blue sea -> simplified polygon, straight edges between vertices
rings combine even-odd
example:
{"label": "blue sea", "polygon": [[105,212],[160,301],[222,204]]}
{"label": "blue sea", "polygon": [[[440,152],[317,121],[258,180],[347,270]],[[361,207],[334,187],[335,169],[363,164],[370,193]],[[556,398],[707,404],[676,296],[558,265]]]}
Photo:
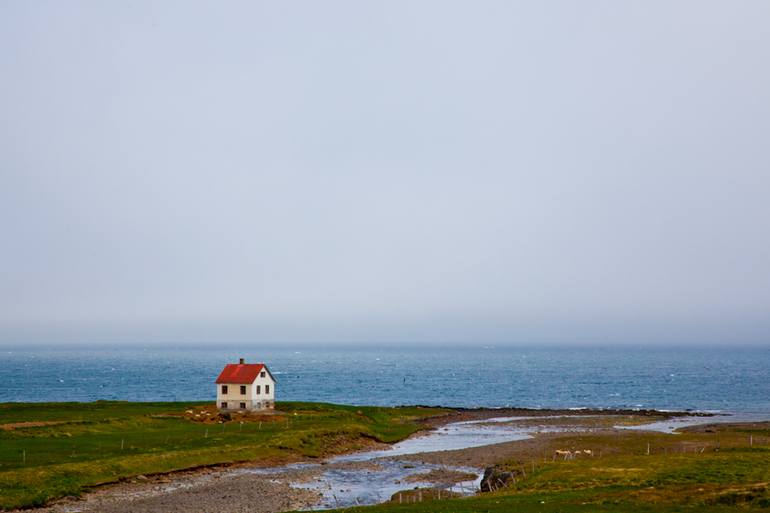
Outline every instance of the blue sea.
{"label": "blue sea", "polygon": [[680,409],[770,414],[770,348],[628,348],[553,348],[490,347],[482,348],[276,348],[244,347],[236,348],[114,348],[92,349],[58,348],[4,349],[0,351],[0,401],[93,401],[98,399],[141,401],[214,400],[214,380],[224,364],[244,357],[249,362],[265,361],[278,379],[277,400],[323,401],[359,405],[438,405],[476,407],[580,408],[584,407]]}

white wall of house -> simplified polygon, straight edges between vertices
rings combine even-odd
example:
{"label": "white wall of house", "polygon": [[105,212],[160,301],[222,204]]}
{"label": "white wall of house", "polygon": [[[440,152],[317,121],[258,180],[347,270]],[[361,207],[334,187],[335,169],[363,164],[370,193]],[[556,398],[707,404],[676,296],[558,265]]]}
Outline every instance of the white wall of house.
{"label": "white wall of house", "polygon": [[[267,407],[271,407],[275,399],[275,382],[271,377],[269,372],[263,369],[264,377],[261,372],[253,383],[235,384],[217,384],[217,407],[222,409],[222,403],[227,402],[227,409],[241,409],[240,403],[246,403],[246,409],[255,409]],[[270,405],[266,406],[264,401],[268,401]],[[227,387],[227,391],[225,394],[223,387]]]}

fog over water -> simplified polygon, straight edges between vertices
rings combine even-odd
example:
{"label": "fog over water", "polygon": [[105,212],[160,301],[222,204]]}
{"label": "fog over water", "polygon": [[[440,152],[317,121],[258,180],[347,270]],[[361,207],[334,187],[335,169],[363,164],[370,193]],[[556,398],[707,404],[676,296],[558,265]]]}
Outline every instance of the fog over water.
{"label": "fog over water", "polygon": [[0,345],[53,344],[218,344],[223,343],[416,345],[423,344],[770,344],[770,33],[770,3],[706,1],[392,2],[115,2],[7,0],[0,9]]}

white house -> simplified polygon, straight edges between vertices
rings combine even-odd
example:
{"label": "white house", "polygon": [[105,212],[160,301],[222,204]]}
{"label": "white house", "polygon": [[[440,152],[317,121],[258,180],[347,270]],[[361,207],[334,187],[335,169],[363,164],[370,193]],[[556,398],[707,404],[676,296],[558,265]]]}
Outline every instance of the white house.
{"label": "white house", "polygon": [[266,365],[262,363],[246,364],[241,357],[239,364],[226,364],[216,381],[217,393],[217,407],[221,410],[245,410],[252,411],[257,410],[274,409],[275,387],[276,382]]}

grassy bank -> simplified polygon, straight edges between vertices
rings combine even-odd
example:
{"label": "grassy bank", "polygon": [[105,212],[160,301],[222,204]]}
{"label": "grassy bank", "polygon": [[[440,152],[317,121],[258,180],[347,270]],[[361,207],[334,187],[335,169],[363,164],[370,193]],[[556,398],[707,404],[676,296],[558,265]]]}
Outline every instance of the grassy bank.
{"label": "grassy bank", "polygon": [[[500,513],[515,511],[520,513],[623,512],[701,512],[770,511],[770,425],[755,425],[705,428],[676,435],[630,432],[544,437],[543,443],[536,448],[531,444],[516,457],[500,465],[500,470],[517,472],[517,482],[503,489],[466,498],[425,501],[421,503],[399,504],[390,503],[368,508],[354,508],[345,511],[367,513],[404,512]],[[592,450],[595,456],[582,455],[574,460],[553,460],[555,449]]]}
{"label": "grassy bank", "polygon": [[317,457],[364,447],[372,441],[393,442],[406,437],[420,428],[418,419],[443,412],[437,409],[356,407],[314,403],[278,403],[277,408],[285,414],[239,417],[220,423],[210,403],[138,403],[102,401],[93,403],[0,403],[0,508],[7,509],[43,504],[53,498],[79,494],[90,486],[139,475],[173,471],[201,466],[251,461],[267,464],[300,458]]}

